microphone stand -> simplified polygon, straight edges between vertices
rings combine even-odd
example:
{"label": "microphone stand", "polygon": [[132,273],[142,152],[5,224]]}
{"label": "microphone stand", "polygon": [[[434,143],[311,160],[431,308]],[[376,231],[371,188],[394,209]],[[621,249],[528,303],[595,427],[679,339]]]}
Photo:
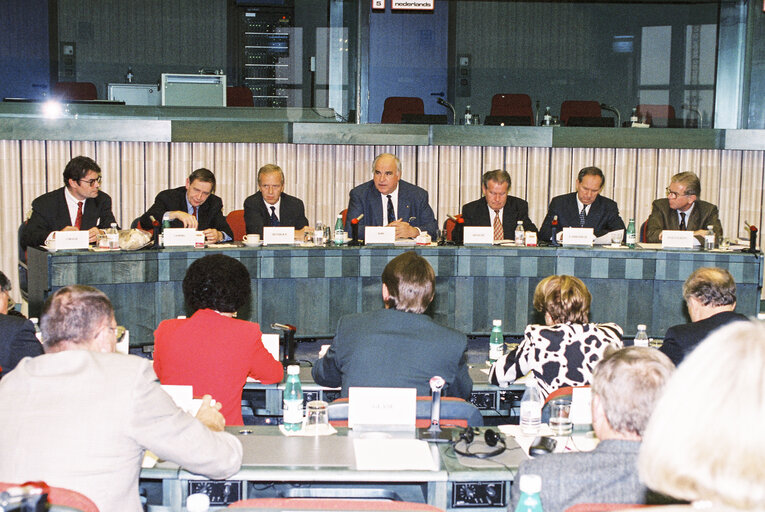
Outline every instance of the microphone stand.
{"label": "microphone stand", "polygon": [[451,435],[441,430],[440,425],[440,417],[441,391],[445,384],[445,380],[439,376],[435,376],[430,379],[430,385],[432,393],[430,427],[425,431],[420,433],[419,439],[437,443],[444,443],[452,441]]}
{"label": "microphone stand", "polygon": [[603,103],[601,103],[600,106],[601,109],[611,111],[609,112],[615,113],[617,117],[617,121],[616,126],[617,128],[621,127],[620,113],[616,107],[610,106]]}
{"label": "microphone stand", "polygon": [[440,98],[437,98],[437,103],[450,109],[452,113],[453,119],[451,124],[456,125],[456,112],[454,107],[448,102],[442,98],[438,97]]}

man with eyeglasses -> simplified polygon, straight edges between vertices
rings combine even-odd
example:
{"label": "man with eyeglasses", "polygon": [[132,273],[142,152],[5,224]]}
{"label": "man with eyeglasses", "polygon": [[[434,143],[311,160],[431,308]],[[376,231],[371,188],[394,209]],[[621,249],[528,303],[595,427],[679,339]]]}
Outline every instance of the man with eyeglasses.
{"label": "man with eyeglasses", "polygon": [[257,177],[259,191],[244,200],[244,218],[246,226],[246,233],[263,235],[263,226],[279,226],[294,227],[296,231],[296,238],[302,239],[302,231],[308,224],[303,201],[290,195],[283,193],[284,187],[284,173],[278,165],[272,164],[266,164],[259,169]]}
{"label": "man with eyeglasses", "polygon": [[32,214],[22,232],[20,242],[23,248],[41,245],[56,231],[84,230],[89,232],[89,240],[92,244],[101,232],[116,221],[112,211],[112,202],[110,196],[100,190],[101,182],[101,169],[95,161],[85,156],[78,156],[71,159],[63,171],[64,187],[45,194],[32,201]]}
{"label": "man with eyeglasses", "polygon": [[718,241],[723,237],[723,232],[719,217],[718,209],[715,205],[698,199],[701,192],[700,180],[696,174],[691,172],[681,172],[673,176],[669,185],[666,189],[667,198],[658,199],[653,202],[652,209],[646,225],[646,240],[650,243],[657,243],[662,240],[662,230],[684,230],[693,231],[697,239],[703,244],[703,238],[707,231],[707,226],[712,225],[715,234]]}

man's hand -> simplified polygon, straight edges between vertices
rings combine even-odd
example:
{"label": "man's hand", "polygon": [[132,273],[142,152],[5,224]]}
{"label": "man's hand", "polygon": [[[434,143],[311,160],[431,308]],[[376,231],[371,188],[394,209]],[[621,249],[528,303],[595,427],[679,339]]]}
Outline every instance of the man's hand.
{"label": "man's hand", "polygon": [[77,227],[73,226],[67,226],[63,228],[59,231],[79,231],[79,229]]}
{"label": "man's hand", "polygon": [[694,236],[699,236],[703,238],[707,233],[707,230],[705,229],[694,230]]}
{"label": "man's hand", "polygon": [[223,234],[219,231],[213,228],[210,228],[203,231],[205,236],[205,240],[209,243],[216,243],[220,242],[223,238]]}
{"label": "man's hand", "polygon": [[172,211],[167,213],[171,220],[178,220],[183,223],[183,227],[188,228],[192,228],[196,229],[198,226],[198,222],[196,217],[183,211]]}
{"label": "man's hand", "polygon": [[93,227],[88,230],[89,236],[89,243],[95,243],[97,240],[98,235],[102,233],[102,232],[103,231],[96,227]]}
{"label": "man's hand", "polygon": [[211,405],[212,397],[209,395],[204,395],[202,399],[202,403],[195,417],[209,429],[216,432],[223,431],[225,426],[225,419],[219,411],[222,406],[221,404],[216,402],[215,405]]}
{"label": "man's hand", "polygon": [[417,237],[419,234],[419,230],[408,223],[400,219],[392,222],[387,225],[389,227],[396,227],[396,238],[405,238],[409,239]]}

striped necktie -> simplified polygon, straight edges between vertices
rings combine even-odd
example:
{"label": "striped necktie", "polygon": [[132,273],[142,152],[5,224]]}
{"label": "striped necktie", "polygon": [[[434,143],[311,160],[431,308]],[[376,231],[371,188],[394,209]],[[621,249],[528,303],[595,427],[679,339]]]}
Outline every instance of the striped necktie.
{"label": "striped necktie", "polygon": [[79,201],[77,204],[78,206],[78,210],[76,215],[75,226],[78,230],[81,229],[82,220],[83,214],[83,201]]}
{"label": "striped necktie", "polygon": [[580,223],[580,227],[584,227],[586,218],[586,204],[582,209],[579,215]]}
{"label": "striped necktie", "polygon": [[502,224],[500,218],[500,210],[494,210],[495,214],[493,225],[494,237],[495,240],[500,240],[504,239],[504,233]]}
{"label": "striped necktie", "polygon": [[681,219],[679,225],[679,229],[682,230],[686,230],[687,226],[686,225],[685,216],[686,218],[686,213],[682,212],[680,212]]}

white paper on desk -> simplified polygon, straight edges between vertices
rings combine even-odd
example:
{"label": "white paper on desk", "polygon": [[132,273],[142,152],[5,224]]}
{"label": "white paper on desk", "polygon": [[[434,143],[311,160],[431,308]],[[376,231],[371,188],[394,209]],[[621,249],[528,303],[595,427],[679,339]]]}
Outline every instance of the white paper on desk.
{"label": "white paper on desk", "polygon": [[414,470],[437,471],[439,466],[435,462],[428,443],[417,439],[360,439],[353,440],[356,465],[356,470]]}
{"label": "white paper on desk", "polygon": [[564,227],[563,232],[562,244],[565,246],[592,246],[595,238],[593,228],[573,227]]}
{"label": "white paper on desk", "polygon": [[395,232],[396,228],[395,227],[379,226],[366,226],[364,234],[364,240],[365,244],[388,244],[393,245],[396,240]]}
{"label": "white paper on desk", "polygon": [[624,237],[624,229],[619,229],[605,234],[595,239],[594,242],[595,245],[608,245],[612,243],[613,235],[618,234],[620,242]]}
{"label": "white paper on desk", "polygon": [[273,358],[279,361],[279,343],[280,339],[279,334],[273,333],[265,333],[261,335],[262,342],[267,351],[273,356]]}
{"label": "white paper on desk", "polygon": [[276,227],[268,226],[263,228],[263,243],[266,245],[290,245],[295,243],[295,227]]}
{"label": "white paper on desk", "polygon": [[474,244],[491,245],[494,243],[493,228],[488,226],[465,226],[463,229],[463,244],[466,245]]}

